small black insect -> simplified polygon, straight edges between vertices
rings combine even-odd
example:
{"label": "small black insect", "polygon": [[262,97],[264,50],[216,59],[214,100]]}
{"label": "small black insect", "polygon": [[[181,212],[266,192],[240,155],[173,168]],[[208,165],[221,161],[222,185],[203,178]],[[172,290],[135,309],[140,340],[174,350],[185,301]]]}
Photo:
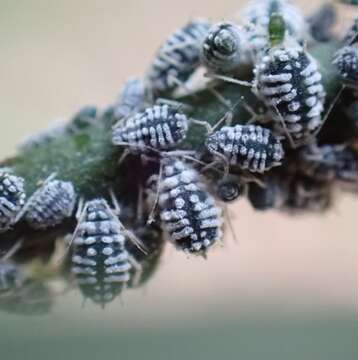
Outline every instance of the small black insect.
{"label": "small black insect", "polygon": [[182,28],[178,30],[169,37],[159,50],[147,74],[147,78],[149,83],[149,88],[155,93],[173,90],[187,80],[198,66],[200,62],[200,50],[201,44],[208,31],[210,26],[209,22],[202,20],[196,20],[190,22]]}
{"label": "small black insect", "polygon": [[23,207],[25,203],[26,195],[24,189],[24,179],[13,174],[11,169],[2,168],[0,171],[0,232],[6,231],[16,222],[17,218]]}
{"label": "small black insect", "polygon": [[180,249],[188,253],[196,253],[205,254],[208,248],[215,244],[223,236],[220,228],[222,224],[221,214],[221,210],[216,204],[214,199],[208,191],[198,172],[182,161],[171,157],[163,160],[162,171],[163,175],[158,184],[160,217],[163,223],[164,229],[168,232],[170,240]]}
{"label": "small black insect", "polygon": [[227,22],[220,22],[212,27],[208,33],[203,43],[202,48],[201,60],[207,68],[214,72],[228,72],[238,68],[242,64],[247,62],[245,50],[246,48],[246,42],[245,33],[241,27],[233,23]]}
{"label": "small black insect", "polygon": [[319,146],[315,145],[311,145],[303,148],[300,152],[300,157],[303,161],[301,165],[303,171],[314,178],[320,180],[332,181],[333,180],[338,180],[346,182],[358,182],[358,153],[348,146],[346,145],[325,145]]}
{"label": "small black insect", "polygon": [[144,82],[138,78],[129,78],[125,83],[122,89],[119,97],[114,107],[114,114],[115,118],[119,120],[127,118],[132,115],[136,112],[142,109],[146,101],[146,91]]}
{"label": "small black insect", "polygon": [[309,177],[301,176],[297,176],[292,178],[287,187],[285,195],[285,200],[281,209],[284,211],[290,211],[294,213],[307,212],[321,212],[329,209],[332,204],[332,187],[329,183],[315,180]]}
{"label": "small black insect", "polygon": [[265,172],[273,167],[281,165],[281,162],[284,156],[284,151],[281,142],[270,130],[257,125],[238,125],[234,126],[226,126],[211,134],[206,141],[206,147],[210,153],[229,164],[238,166],[242,169],[247,169],[252,172]]}
{"label": "small black insect", "polygon": [[115,211],[109,207],[108,203],[103,199],[96,199],[86,203],[83,209],[79,214],[78,225],[73,236],[73,240],[72,273],[76,276],[77,282],[84,296],[89,298],[103,306],[114,299],[125,288],[132,277],[132,272],[140,271],[140,267],[135,258],[126,250],[126,243],[129,238],[129,233],[123,226],[119,220]]}
{"label": "small black insect", "polygon": [[319,130],[323,123],[322,114],[324,107],[325,92],[321,81],[322,77],[319,71],[316,60],[312,57],[300,46],[284,46],[282,47],[275,47],[270,50],[255,67],[255,80],[254,85],[258,95],[270,110],[272,116],[282,131],[289,134],[293,141],[298,140],[302,141],[313,135]]}
{"label": "small black insect", "polygon": [[284,196],[284,191],[282,187],[277,179],[272,177],[268,177],[264,182],[263,186],[254,182],[249,184],[248,193],[248,198],[251,204],[254,209],[263,211],[268,210],[279,207],[283,200]]}
{"label": "small black insect", "polygon": [[129,151],[134,152],[148,152],[152,149],[160,151],[164,150],[168,150],[174,147],[184,140],[186,136],[188,128],[188,117],[176,107],[163,104],[147,108],[144,112],[138,114],[128,119],[122,126],[114,127],[112,139],[114,145],[128,146]]}
{"label": "small black insect", "polygon": [[29,225],[35,229],[43,229],[60,224],[64,219],[69,217],[72,215],[75,203],[76,197],[75,191],[72,183],[57,180],[53,180],[51,175],[29,199],[23,210],[25,219]]}
{"label": "small black insect", "polygon": [[340,74],[346,81],[354,83],[358,83],[358,47],[352,46],[345,46],[336,53],[333,60],[333,64],[335,64]]}

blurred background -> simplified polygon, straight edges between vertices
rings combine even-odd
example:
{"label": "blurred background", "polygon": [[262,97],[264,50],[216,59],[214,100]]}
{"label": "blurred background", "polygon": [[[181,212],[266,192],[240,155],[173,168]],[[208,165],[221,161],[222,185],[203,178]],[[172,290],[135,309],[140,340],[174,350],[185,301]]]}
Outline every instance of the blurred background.
{"label": "blurred background", "polygon": [[[273,212],[262,214],[253,211],[244,199],[230,208],[238,243],[228,232],[225,244],[210,253],[208,259],[188,258],[168,246],[158,271],[144,289],[132,290],[103,310],[88,301],[83,309],[81,295],[74,291],[58,299],[51,313],[40,317],[29,317],[0,313],[0,359],[95,359],[111,357],[122,359],[269,359],[356,359],[358,355],[358,278],[357,199],[339,193],[335,209],[324,215],[292,217]],[[202,17],[220,20],[237,11],[244,3],[239,0],[211,1],[205,0],[153,1],[95,0],[0,0],[0,111],[1,131],[0,154],[2,158],[14,153],[17,145],[23,138],[45,127],[55,118],[67,118],[83,105],[90,104],[104,106],[115,99],[124,80],[129,76],[142,74],[157,48],[170,33],[191,18]],[[346,27],[354,12],[348,6],[339,6],[340,22]],[[299,1],[306,13],[312,13],[319,5],[319,1]]]}

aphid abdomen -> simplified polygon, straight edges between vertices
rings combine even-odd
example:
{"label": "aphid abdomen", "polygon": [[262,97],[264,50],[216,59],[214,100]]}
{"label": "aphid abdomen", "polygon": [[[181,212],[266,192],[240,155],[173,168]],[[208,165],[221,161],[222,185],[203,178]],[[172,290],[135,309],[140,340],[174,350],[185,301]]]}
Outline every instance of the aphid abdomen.
{"label": "aphid abdomen", "polygon": [[159,200],[160,212],[160,216],[165,228],[169,234],[171,240],[178,248],[190,253],[200,253],[204,252],[221,238],[222,234],[220,228],[222,223],[221,214],[221,209],[215,204],[215,200],[209,193],[205,185],[200,179],[199,174],[192,168],[181,161],[173,159],[168,159],[167,163],[163,167],[163,177],[162,181],[159,185],[160,193]]}
{"label": "aphid abdomen", "polygon": [[247,169],[252,172],[263,172],[268,170],[275,166],[280,165],[284,155],[284,151],[280,140],[274,136],[270,130],[260,126],[250,125],[237,125],[232,127],[226,126],[215,132],[208,137],[206,144],[208,151],[214,155],[224,156],[230,165],[238,166],[242,169]]}
{"label": "aphid abdomen", "polygon": [[358,83],[358,47],[354,46],[345,46],[336,53],[333,62],[336,66],[341,76],[346,80],[353,83]]}
{"label": "aphid abdomen", "polygon": [[287,131],[294,140],[301,140],[311,135],[319,128],[322,123],[322,115],[325,96],[325,92],[321,80],[321,75],[318,69],[317,62],[307,53],[301,47],[292,47],[281,49],[283,48],[272,49],[255,68],[256,79],[255,83],[258,94],[262,99],[271,112],[273,119],[277,121],[279,127],[281,127],[283,132]]}
{"label": "aphid abdomen", "polygon": [[203,43],[202,48],[201,60],[208,69],[217,72],[226,72],[234,70],[241,64],[246,62],[245,53],[245,35],[243,30],[235,24],[228,22],[220,22],[212,27],[209,31]]}
{"label": "aphid abdomen", "polygon": [[145,87],[144,83],[141,79],[137,78],[131,78],[126,81],[121,92],[117,102],[114,107],[114,115],[116,119],[128,118],[131,115],[136,111],[140,110],[140,109],[144,104],[146,99],[145,92]]}
{"label": "aphid abdomen", "polygon": [[100,199],[87,202],[74,237],[73,244],[74,247],[72,259],[72,273],[75,275],[80,288],[85,297],[89,297],[95,302],[103,305],[113,300],[126,286],[131,277],[130,273],[133,269],[130,260],[130,256],[125,248],[126,236],[115,215],[104,199]]}
{"label": "aphid abdomen", "polygon": [[113,130],[113,135],[112,140],[115,145],[129,145],[129,150],[136,152],[136,151],[149,152],[151,148],[158,151],[171,149],[185,139],[188,128],[188,119],[185,114],[171,106],[166,105],[157,105],[147,108],[144,112],[140,113],[129,119],[122,127],[118,127]]}
{"label": "aphid abdomen", "polygon": [[26,197],[24,189],[24,179],[17,176],[12,173],[6,169],[0,169],[0,233],[8,230],[15,222],[18,214],[19,214],[25,203],[25,199]]}
{"label": "aphid abdomen", "polygon": [[210,26],[207,21],[197,20],[189,23],[185,26],[174,33],[162,46],[159,50],[148,72],[147,76],[150,88],[155,92],[160,92],[169,91],[175,89],[181,82],[185,82],[192,74],[199,64],[200,56],[200,50],[201,44]]}
{"label": "aphid abdomen", "polygon": [[29,224],[32,227],[36,229],[43,229],[60,224],[64,219],[71,216],[75,205],[76,195],[72,183],[55,180],[50,180],[52,181],[45,182],[41,188],[29,199],[25,214],[25,219]]}

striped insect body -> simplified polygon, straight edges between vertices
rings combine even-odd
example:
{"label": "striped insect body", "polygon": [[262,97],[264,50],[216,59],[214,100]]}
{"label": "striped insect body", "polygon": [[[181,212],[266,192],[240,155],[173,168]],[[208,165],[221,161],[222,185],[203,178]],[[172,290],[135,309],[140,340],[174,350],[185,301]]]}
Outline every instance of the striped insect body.
{"label": "striped insect body", "polygon": [[166,104],[150,107],[130,118],[121,126],[113,128],[112,143],[116,145],[128,146],[129,151],[134,152],[150,152],[150,149],[161,151],[168,150],[175,147],[185,139],[188,129],[189,120],[185,114],[175,107]]}
{"label": "striped insect body", "polygon": [[72,272],[75,276],[78,284],[84,296],[92,299],[96,303],[100,303],[103,307],[106,303],[110,302],[126,288],[128,283],[131,279],[131,273],[136,270],[139,270],[139,265],[126,249],[126,242],[128,239],[128,234],[118,219],[116,212],[110,208],[105,199],[96,199],[86,203],[80,214],[77,228],[75,231],[73,238]]}
{"label": "striped insect body", "polygon": [[51,175],[29,199],[23,210],[25,219],[30,226],[35,229],[43,229],[58,225],[73,214],[76,198],[76,194],[72,183],[53,179]]}
{"label": "striped insect body", "polygon": [[312,136],[319,130],[323,123],[322,113],[324,109],[325,92],[321,81],[322,77],[318,69],[317,62],[304,49],[297,45],[287,45],[272,48],[262,59],[255,68],[255,76],[254,87],[257,94],[263,101],[270,111],[272,117],[277,123],[278,128],[284,133],[290,136],[293,141],[306,141],[308,137]]}
{"label": "striped insect body", "polygon": [[206,147],[208,151],[220,160],[221,159],[227,162],[227,164],[237,166],[244,170],[246,169],[252,172],[257,172],[261,173],[267,171],[273,167],[281,165],[281,162],[284,157],[284,151],[280,139],[273,134],[270,130],[257,125],[238,125],[234,126],[225,126],[209,135],[206,141]]}
{"label": "striped insect body", "polygon": [[4,169],[0,169],[0,232],[7,231],[16,221],[18,216],[22,209],[25,204],[26,195],[24,188],[24,178],[19,177],[12,173],[11,169],[2,168]]}
{"label": "striped insect body", "polygon": [[205,20],[193,20],[170,36],[165,43],[161,46],[147,74],[149,88],[155,93],[169,91],[173,90],[183,84],[194,72],[200,64],[200,50],[202,42],[210,26],[209,22]]}
{"label": "striped insect body", "polygon": [[348,82],[354,83],[358,83],[358,47],[354,46],[345,46],[336,53],[334,57],[333,62],[336,66],[340,75]]}
{"label": "striped insect body", "polygon": [[117,120],[125,119],[132,115],[136,112],[142,110],[143,107],[146,101],[146,91],[144,81],[138,78],[129,78],[125,83],[122,89],[118,99],[114,107],[114,115]]}
{"label": "striped insect body", "polygon": [[222,223],[221,210],[216,204],[214,199],[211,195],[200,177],[199,173],[181,160],[170,157],[164,160],[162,178],[159,182],[159,201],[160,217],[171,241],[180,249],[188,253],[196,253],[203,254],[222,237],[221,227]]}
{"label": "striped insect body", "polygon": [[201,60],[206,67],[211,71],[216,72],[223,72],[223,73],[232,71],[236,69],[241,65],[247,63],[246,44],[246,40],[245,33],[242,28],[235,24],[230,22],[221,22],[211,27],[203,43],[202,47]]}

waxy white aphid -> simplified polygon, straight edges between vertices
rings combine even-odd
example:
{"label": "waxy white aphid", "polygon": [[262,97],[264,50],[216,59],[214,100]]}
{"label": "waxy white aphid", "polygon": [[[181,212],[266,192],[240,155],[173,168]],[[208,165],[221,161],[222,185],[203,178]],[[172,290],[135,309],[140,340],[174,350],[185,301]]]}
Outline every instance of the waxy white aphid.
{"label": "waxy white aphid", "polygon": [[138,78],[129,78],[125,83],[122,89],[119,97],[114,107],[114,114],[115,118],[119,120],[127,118],[132,115],[136,112],[142,109],[146,101],[146,93],[144,81]]}
{"label": "waxy white aphid", "polygon": [[257,125],[238,125],[234,126],[225,126],[208,136],[206,143],[206,147],[208,151],[220,160],[224,160],[229,165],[235,165],[243,169],[247,169],[252,172],[257,172],[261,173],[267,171],[273,167],[281,165],[281,162],[284,156],[284,151],[281,142],[270,130]]}
{"label": "waxy white aphid", "polygon": [[127,285],[133,276],[133,272],[140,270],[140,266],[135,259],[126,249],[126,243],[129,239],[129,233],[123,226],[119,220],[115,211],[111,209],[106,201],[102,198],[88,201],[85,205],[79,216],[78,224],[73,237],[72,273],[76,276],[77,281],[84,296],[92,299],[95,303],[99,303],[103,306],[114,299]]}
{"label": "waxy white aphid", "polygon": [[290,1],[282,0],[252,0],[243,11],[242,14],[243,23],[247,34],[247,46],[251,53],[255,62],[269,46],[268,25],[269,27],[270,18],[274,13],[279,14],[282,16],[285,23],[286,33],[297,41],[301,41],[307,37],[307,25],[303,14],[297,6],[293,5]]}
{"label": "waxy white aphid", "polygon": [[236,69],[241,65],[247,63],[247,57],[246,50],[247,46],[246,41],[246,35],[243,29],[234,23],[228,22],[221,22],[211,27],[202,45],[201,60],[208,69],[214,72],[223,72],[223,73],[232,71]]}
{"label": "waxy white aphid", "polygon": [[23,207],[25,203],[26,195],[24,189],[24,179],[13,174],[10,169],[5,168],[1,169],[0,167],[0,233],[6,231],[16,222],[17,218]]}
{"label": "waxy white aphid", "polygon": [[210,26],[209,22],[205,20],[194,20],[172,34],[161,47],[155,57],[155,58],[148,71],[147,76],[149,87],[154,93],[172,90],[179,86],[191,76],[198,66],[200,62],[200,50],[202,42]]}
{"label": "waxy white aphid", "polygon": [[353,83],[358,83],[358,47],[354,46],[346,46],[336,52],[333,60],[333,64],[335,64],[341,76],[346,80]]}
{"label": "waxy white aphid", "polygon": [[187,116],[175,107],[165,104],[163,105],[157,105],[148,108],[143,112],[137,114],[126,121],[122,126],[118,126],[114,128],[112,138],[113,144],[121,146],[128,146],[128,150],[134,152],[149,152],[150,148],[160,151],[164,150],[168,150],[174,147],[184,140],[186,136],[188,128],[188,120]]}
{"label": "waxy white aphid", "polygon": [[311,56],[301,47],[297,45],[292,45],[284,43],[282,46],[278,46],[271,49],[261,60],[257,65],[255,69],[255,79],[254,86],[258,95],[263,101],[270,111],[272,118],[276,120],[281,131],[289,135],[293,141],[297,140],[304,141],[309,137],[314,135],[319,130],[323,123],[322,113],[324,109],[325,92],[321,81],[322,77],[318,69],[318,65],[315,59]]}
{"label": "waxy white aphid", "polygon": [[203,254],[222,237],[221,227],[222,223],[221,210],[217,205],[197,171],[182,161],[171,157],[163,160],[162,171],[162,176],[158,183],[160,217],[163,223],[164,229],[168,232],[170,240],[174,243],[176,247],[188,253],[196,253]]}
{"label": "waxy white aphid", "polygon": [[300,152],[300,158],[303,160],[301,165],[303,171],[315,179],[328,181],[337,180],[345,182],[358,182],[358,153],[348,146],[346,145],[324,145],[320,146],[314,145],[310,145],[303,148]]}
{"label": "waxy white aphid", "polygon": [[40,187],[29,199],[23,210],[25,219],[30,226],[35,229],[43,229],[60,224],[64,220],[72,215],[76,198],[76,194],[72,183],[58,180],[52,180],[52,176],[44,182]]}

